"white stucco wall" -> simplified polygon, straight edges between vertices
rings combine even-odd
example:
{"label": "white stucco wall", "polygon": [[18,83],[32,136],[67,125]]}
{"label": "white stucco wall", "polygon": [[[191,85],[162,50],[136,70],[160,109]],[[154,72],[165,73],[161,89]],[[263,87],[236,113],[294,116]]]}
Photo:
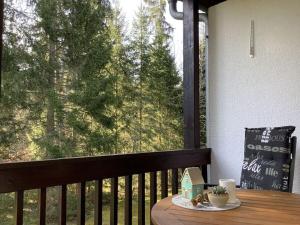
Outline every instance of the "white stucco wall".
{"label": "white stucco wall", "polygon": [[[294,184],[294,192],[300,192],[300,70],[300,0],[229,0],[209,10],[209,42],[208,103],[208,145],[213,148],[211,171],[211,182],[217,182],[219,178],[234,178],[239,182],[243,157],[244,127],[258,127],[292,125],[296,126],[295,134],[298,138],[298,142]],[[255,25],[255,58],[249,58],[250,23],[253,18]]]}

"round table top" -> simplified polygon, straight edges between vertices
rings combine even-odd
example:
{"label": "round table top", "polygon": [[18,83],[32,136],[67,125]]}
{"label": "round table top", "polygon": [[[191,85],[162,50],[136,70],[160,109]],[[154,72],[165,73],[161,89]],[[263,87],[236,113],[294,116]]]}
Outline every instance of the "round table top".
{"label": "round table top", "polygon": [[172,204],[172,196],[164,199],[155,204],[151,213],[151,219],[154,225],[255,225],[300,225],[300,195],[283,192],[248,190],[238,190],[237,195],[241,202],[241,207],[232,210],[212,212],[191,210],[179,207]]}

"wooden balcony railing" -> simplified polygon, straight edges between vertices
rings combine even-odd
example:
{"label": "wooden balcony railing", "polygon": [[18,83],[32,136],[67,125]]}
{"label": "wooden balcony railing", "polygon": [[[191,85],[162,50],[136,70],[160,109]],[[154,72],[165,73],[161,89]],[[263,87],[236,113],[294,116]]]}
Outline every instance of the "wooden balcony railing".
{"label": "wooden balcony railing", "polygon": [[164,197],[168,196],[168,170],[171,170],[172,178],[172,194],[178,193],[178,169],[194,166],[201,166],[210,164],[210,149],[199,149],[195,150],[184,150],[161,152],[131,154],[94,157],[73,158],[42,161],[24,162],[8,163],[0,164],[0,193],[6,193],[15,192],[15,225],[23,225],[23,214],[24,190],[39,189],[39,225],[46,225],[46,195],[48,187],[60,186],[59,205],[59,225],[66,225],[67,209],[67,185],[76,183],[79,185],[78,220],[78,225],[85,225],[86,181],[95,181],[95,207],[94,224],[98,225],[102,224],[102,199],[103,195],[102,190],[103,179],[111,178],[111,194],[110,225],[118,225],[118,177],[125,177],[125,197],[124,224],[128,225],[132,225],[132,176],[138,174],[138,225],[145,225],[145,173],[150,173],[150,208],[157,202],[157,172],[161,170],[161,196]]}

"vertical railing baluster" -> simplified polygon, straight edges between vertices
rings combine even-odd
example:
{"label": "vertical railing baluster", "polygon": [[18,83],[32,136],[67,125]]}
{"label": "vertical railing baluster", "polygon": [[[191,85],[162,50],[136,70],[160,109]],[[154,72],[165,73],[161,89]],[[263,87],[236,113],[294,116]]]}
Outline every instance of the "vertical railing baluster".
{"label": "vertical railing baluster", "polygon": [[161,172],[161,198],[166,198],[168,195],[168,171],[166,170],[162,171]]}
{"label": "vertical railing baluster", "polygon": [[204,165],[199,168],[202,170],[202,175],[205,182],[206,184],[207,182],[207,165]]}
{"label": "vertical railing baluster", "polygon": [[124,224],[127,225],[132,225],[132,176],[130,175],[125,177],[125,198],[124,215]]}
{"label": "vertical railing baluster", "polygon": [[138,225],[145,225],[145,174],[143,173],[138,175]]}
{"label": "vertical railing baluster", "polygon": [[15,192],[15,224],[18,225],[23,225],[23,215],[24,199],[24,191],[22,190]]}
{"label": "vertical railing baluster", "polygon": [[[151,214],[151,210],[154,205],[157,201],[157,173],[155,172],[151,172],[150,175],[150,216]],[[151,218],[150,220],[150,225],[152,225]]]}
{"label": "vertical railing baluster", "polygon": [[177,194],[178,194],[178,169],[172,169],[172,195]]}
{"label": "vertical railing baluster", "polygon": [[111,178],[111,201],[110,218],[110,224],[113,225],[117,225],[118,223],[118,177],[114,177],[116,178]]}
{"label": "vertical railing baluster", "polygon": [[181,168],[181,174],[183,175],[184,172],[186,168]]}
{"label": "vertical railing baluster", "polygon": [[59,187],[59,224],[62,225],[66,225],[67,208],[67,185],[63,185]]}
{"label": "vertical railing baluster", "polygon": [[78,200],[78,225],[85,225],[85,207],[86,195],[85,197],[86,191],[86,182],[81,182],[81,183],[77,185],[78,189],[78,195],[79,193]]}
{"label": "vertical railing baluster", "polygon": [[45,188],[41,188],[39,191],[39,225],[45,225],[46,223],[46,199],[47,189]]}
{"label": "vertical railing baluster", "polygon": [[102,208],[103,190],[103,182],[102,180],[98,180],[96,181],[95,182],[95,204],[94,225],[102,225]]}

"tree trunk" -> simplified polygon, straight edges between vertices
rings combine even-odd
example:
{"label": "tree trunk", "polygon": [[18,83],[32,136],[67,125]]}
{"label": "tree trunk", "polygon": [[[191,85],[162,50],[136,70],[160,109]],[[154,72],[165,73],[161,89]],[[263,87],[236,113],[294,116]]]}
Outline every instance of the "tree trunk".
{"label": "tree trunk", "polygon": [[55,71],[54,67],[55,57],[55,45],[50,39],[49,48],[49,65],[50,69],[49,69],[47,74],[48,78],[48,85],[47,108],[46,135],[48,139],[52,146],[54,143],[54,137],[53,137],[55,130],[55,115],[53,101],[53,93],[55,89]]}

